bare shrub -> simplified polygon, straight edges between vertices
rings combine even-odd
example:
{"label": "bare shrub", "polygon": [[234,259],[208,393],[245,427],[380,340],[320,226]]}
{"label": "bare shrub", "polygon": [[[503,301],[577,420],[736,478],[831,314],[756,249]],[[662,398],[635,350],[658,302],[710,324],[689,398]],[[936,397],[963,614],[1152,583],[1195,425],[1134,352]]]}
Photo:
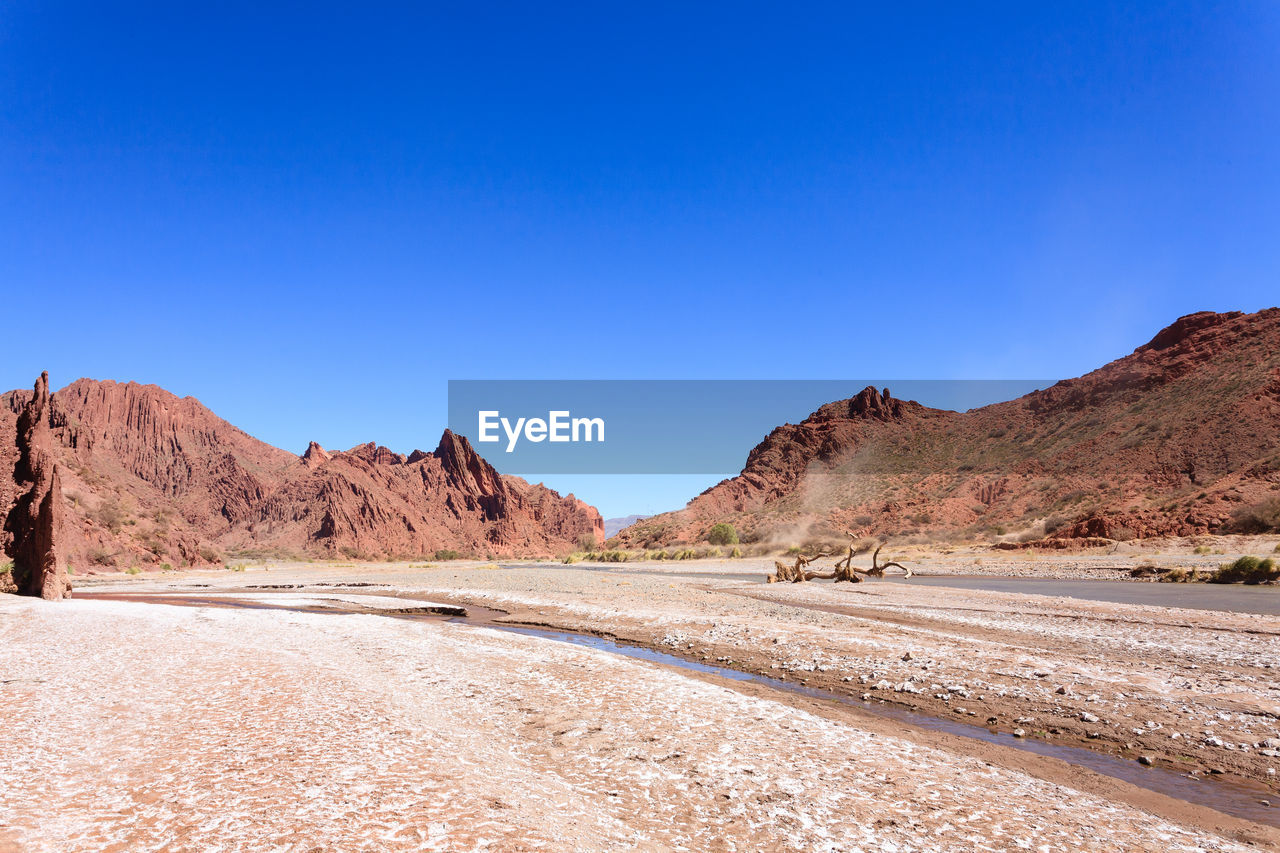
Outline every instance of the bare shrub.
{"label": "bare shrub", "polygon": [[1238,509],[1232,516],[1232,528],[1237,532],[1249,534],[1258,534],[1280,530],[1280,496],[1267,498],[1255,504]]}
{"label": "bare shrub", "polygon": [[125,522],[127,515],[121,506],[118,500],[112,497],[103,498],[93,515],[94,520],[113,534],[118,533]]}

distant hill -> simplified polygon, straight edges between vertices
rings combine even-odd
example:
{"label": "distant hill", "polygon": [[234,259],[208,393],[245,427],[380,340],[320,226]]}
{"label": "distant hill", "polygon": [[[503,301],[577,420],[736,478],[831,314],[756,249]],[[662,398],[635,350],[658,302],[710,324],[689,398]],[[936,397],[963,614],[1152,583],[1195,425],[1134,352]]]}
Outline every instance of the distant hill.
{"label": "distant hill", "polygon": [[[470,555],[547,555],[574,550],[583,534],[604,538],[599,512],[582,501],[498,472],[461,437],[446,430],[434,450],[404,456],[370,443],[342,452],[327,452],[314,442],[301,457],[263,443],[221,419],[193,398],[179,398],[156,386],[80,379],[51,396],[51,418],[59,456],[70,536],[69,549],[72,567],[214,563],[230,550],[356,558],[429,557],[442,548]],[[10,471],[14,460],[16,415],[32,392],[14,391],[0,396],[0,471]],[[0,512],[12,501],[10,477],[0,475]]]}
{"label": "distant hill", "polygon": [[1261,529],[1280,523],[1280,308],[1251,314],[1202,312],[1181,318],[1131,354],[1086,375],[1013,400],[962,413],[932,409],[868,387],[854,397],[822,405],[801,423],[778,426],[749,454],[742,472],[699,495],[682,510],[651,517],[619,533],[619,546],[697,542],[716,521],[730,522],[749,540],[788,542],[840,537],[844,533],[901,537],[944,535],[1128,538]]}
{"label": "distant hill", "polygon": [[622,530],[639,521],[649,518],[651,516],[639,515],[630,515],[625,517],[604,519],[604,531],[606,538],[610,538]]}

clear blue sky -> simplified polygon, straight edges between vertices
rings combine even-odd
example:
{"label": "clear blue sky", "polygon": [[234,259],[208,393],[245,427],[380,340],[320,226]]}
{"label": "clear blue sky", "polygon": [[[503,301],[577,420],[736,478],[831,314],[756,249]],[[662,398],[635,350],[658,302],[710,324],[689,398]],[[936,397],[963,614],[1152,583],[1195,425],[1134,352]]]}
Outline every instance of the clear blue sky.
{"label": "clear blue sky", "polygon": [[[1133,349],[1178,315],[1203,308],[1254,310],[1280,302],[1280,5],[1274,3],[1152,4],[1121,11],[1102,4],[909,5],[801,4],[415,4],[372,11],[357,4],[106,5],[18,1],[0,12],[0,282],[5,341],[0,388],[27,386],[45,368],[58,388],[79,376],[153,382],[202,402],[259,438],[299,452],[311,438],[338,449],[373,439],[399,450],[433,447],[445,422],[447,378],[811,378],[857,376],[1000,378],[1074,376]],[[691,484],[551,479],[614,514],[662,509],[688,498]]]}

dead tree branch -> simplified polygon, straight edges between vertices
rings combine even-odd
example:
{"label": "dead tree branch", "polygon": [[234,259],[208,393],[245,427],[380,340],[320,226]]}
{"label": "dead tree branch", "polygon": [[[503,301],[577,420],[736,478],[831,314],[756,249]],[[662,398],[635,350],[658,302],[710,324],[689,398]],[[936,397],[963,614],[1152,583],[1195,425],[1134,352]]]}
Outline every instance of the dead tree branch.
{"label": "dead tree branch", "polygon": [[835,576],[830,573],[826,573],[805,569],[808,565],[818,559],[829,556],[829,552],[824,552],[811,556],[797,555],[793,565],[789,565],[775,559],[775,573],[766,576],[766,582],[770,583],[781,582],[791,582],[796,583],[821,578],[830,578]]}

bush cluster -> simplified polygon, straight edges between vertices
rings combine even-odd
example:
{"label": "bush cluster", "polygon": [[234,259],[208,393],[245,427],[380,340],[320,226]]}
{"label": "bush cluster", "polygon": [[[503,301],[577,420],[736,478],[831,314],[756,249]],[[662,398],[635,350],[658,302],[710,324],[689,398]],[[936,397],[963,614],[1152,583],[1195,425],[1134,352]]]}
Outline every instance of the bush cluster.
{"label": "bush cluster", "polygon": [[1260,558],[1252,556],[1243,556],[1232,563],[1221,567],[1209,578],[1209,582],[1222,584],[1235,583],[1254,585],[1280,581],[1280,569],[1271,558]]}
{"label": "bush cluster", "polygon": [[709,543],[713,545],[735,545],[739,543],[739,537],[734,527],[727,523],[721,522],[713,525],[709,530],[706,538]]}
{"label": "bush cluster", "polygon": [[1159,579],[1164,582],[1181,583],[1190,583],[1205,582],[1219,584],[1242,584],[1251,585],[1280,583],[1280,568],[1273,559],[1250,556],[1243,556],[1229,564],[1224,564],[1212,573],[1201,573],[1194,569],[1188,570],[1176,568],[1162,574]]}

